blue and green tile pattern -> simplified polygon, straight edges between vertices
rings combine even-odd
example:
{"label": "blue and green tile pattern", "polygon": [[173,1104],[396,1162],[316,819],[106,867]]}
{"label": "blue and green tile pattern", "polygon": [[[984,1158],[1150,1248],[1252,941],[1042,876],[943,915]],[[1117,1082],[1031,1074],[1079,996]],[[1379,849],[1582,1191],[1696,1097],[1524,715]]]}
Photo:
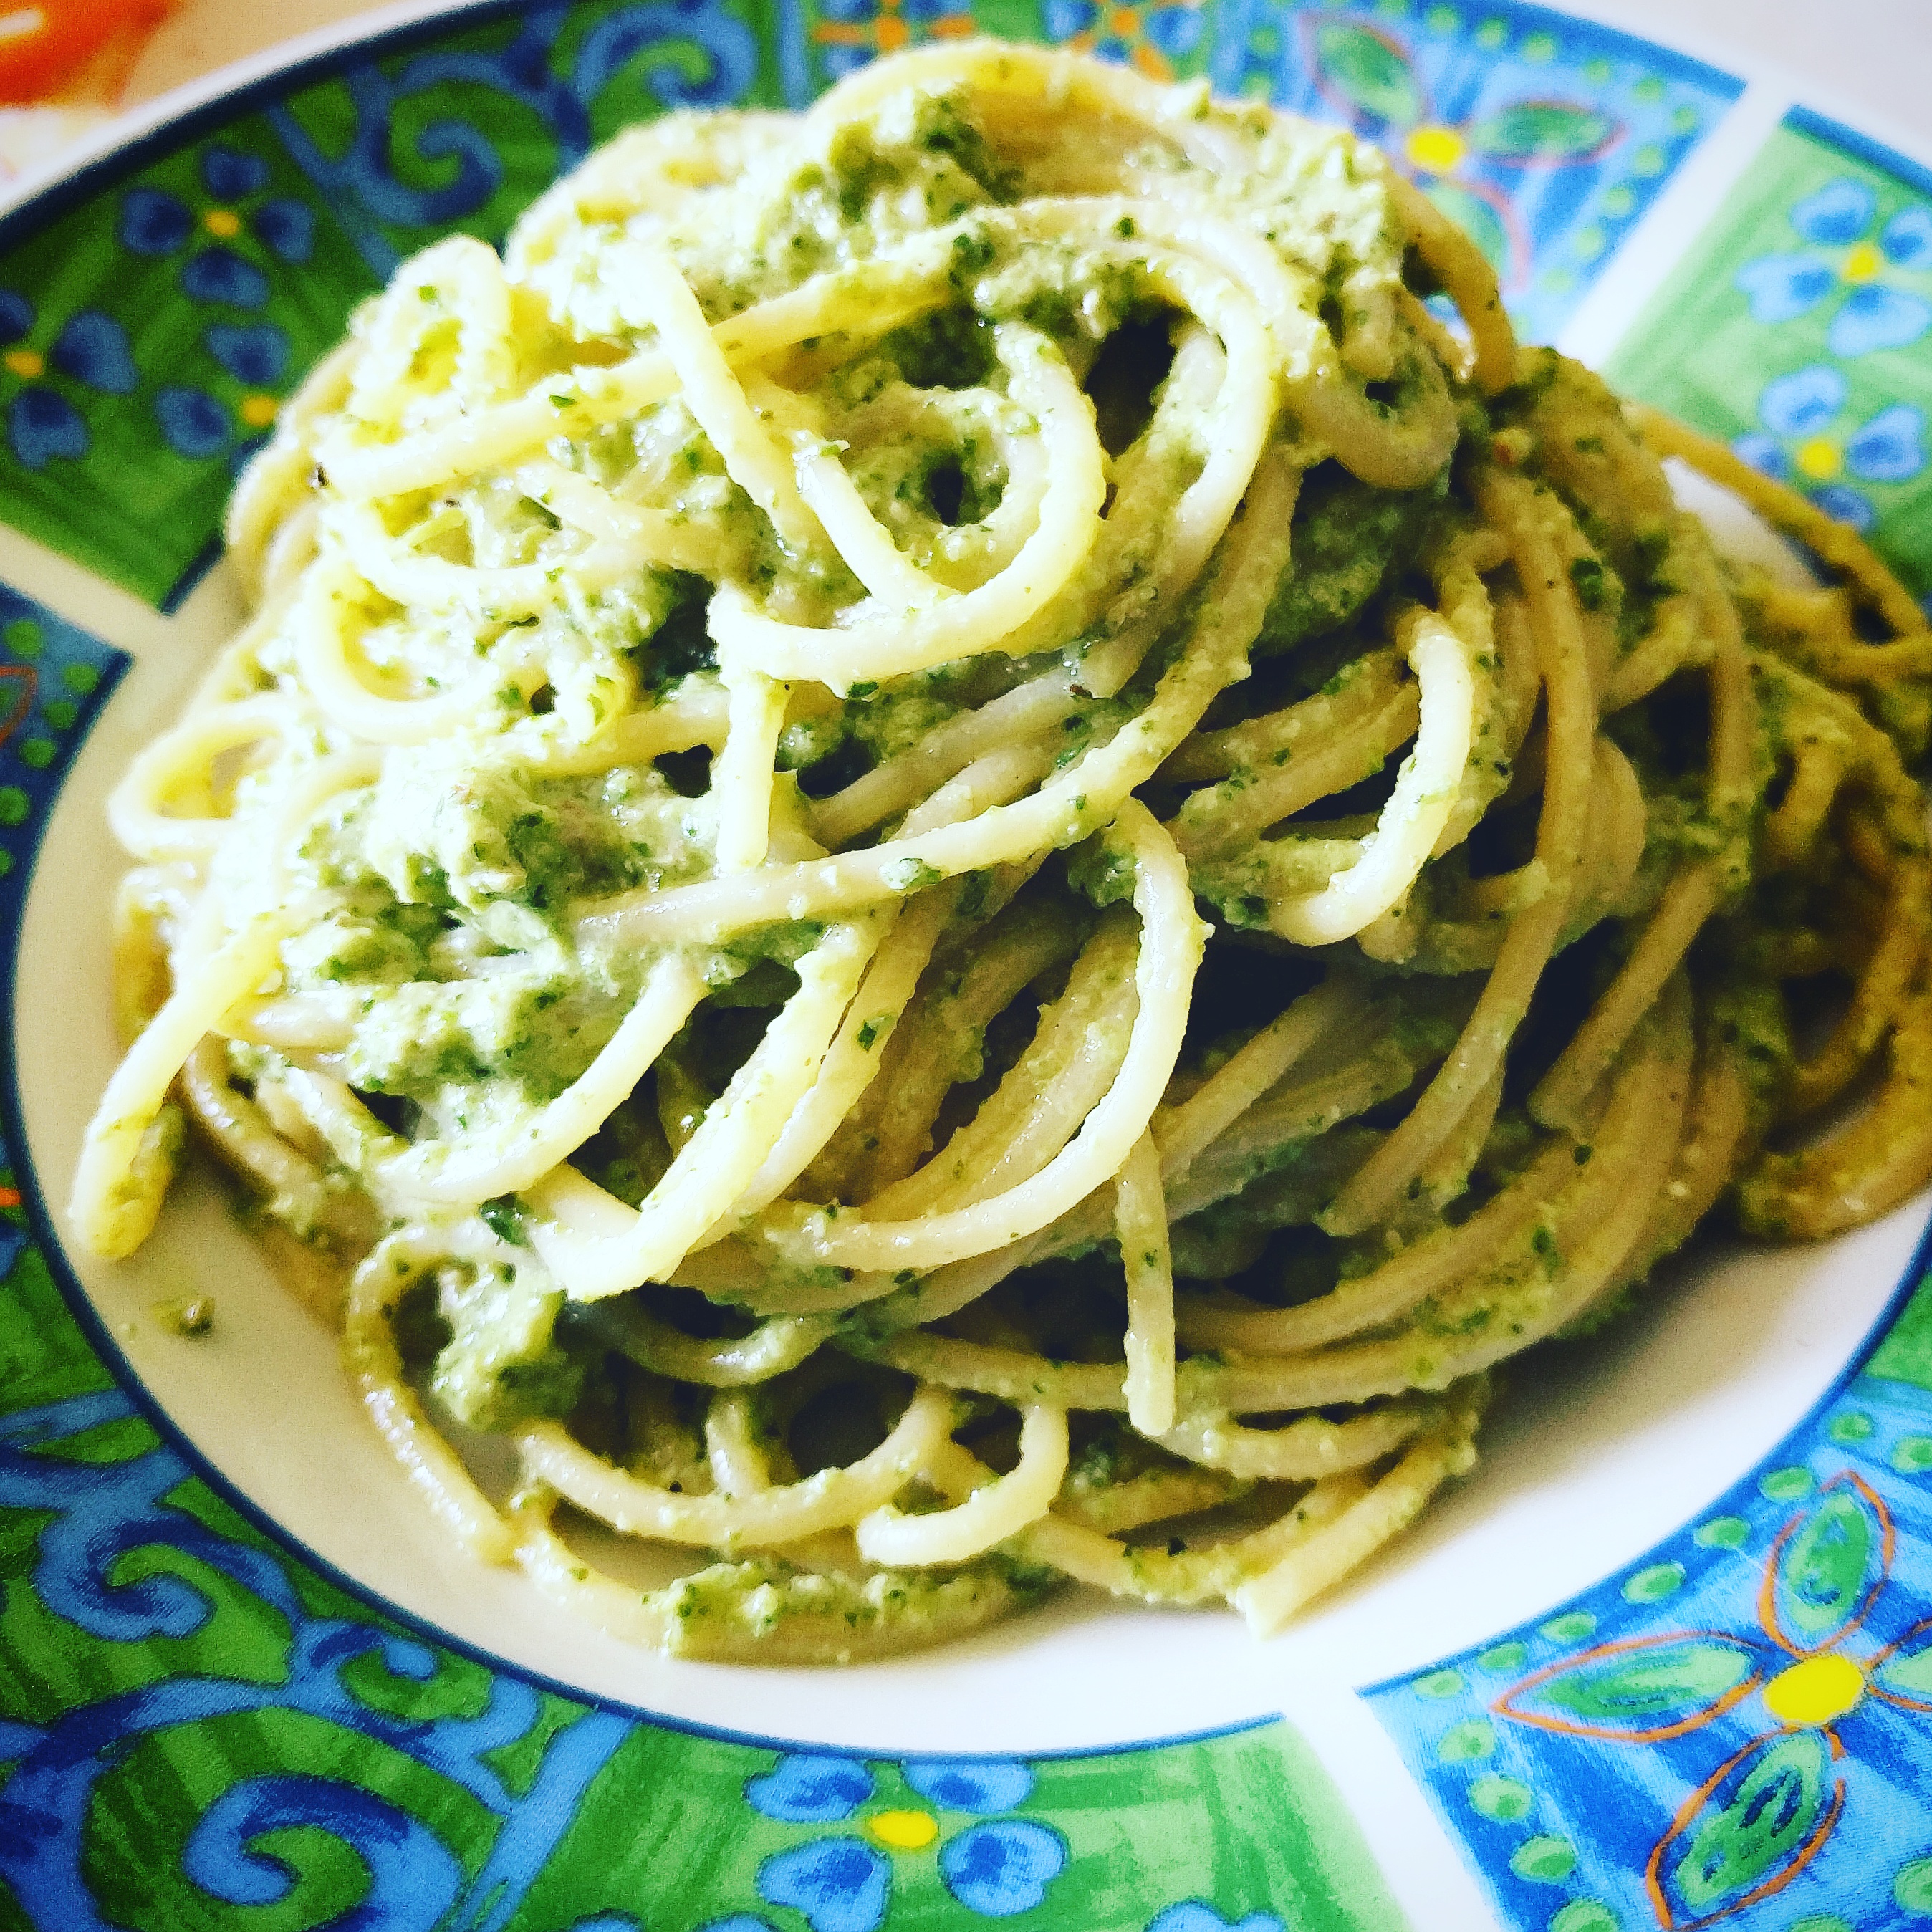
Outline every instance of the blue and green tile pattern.
{"label": "blue and green tile pattern", "polygon": [[1509,1926],[1588,1932],[1909,1932],[1932,1916],[1932,1275],[1927,1275],[1889,1332],[1835,1394],[1766,1462],[1666,1543],[1548,1616],[1367,1695]]}

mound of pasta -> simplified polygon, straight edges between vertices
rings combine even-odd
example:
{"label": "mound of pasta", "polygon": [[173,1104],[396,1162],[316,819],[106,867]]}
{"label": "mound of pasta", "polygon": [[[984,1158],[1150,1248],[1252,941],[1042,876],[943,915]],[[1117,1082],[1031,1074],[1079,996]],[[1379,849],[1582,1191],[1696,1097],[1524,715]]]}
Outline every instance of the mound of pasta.
{"label": "mound of pasta", "polygon": [[[1932,728],[1932,638],[1874,557],[1812,511],[1546,352],[1518,352],[1483,259],[1421,195],[1350,135],[1056,53],[978,43],[880,60],[800,115],[676,113],[616,139],[529,211],[502,254],[458,237],[408,262],[290,404],[234,498],[229,548],[258,611],[112,798],[112,826],[132,856],[117,928],[127,1053],[85,1142],[71,1218],[93,1250],[126,1255],[152,1227],[190,1122],[244,1181],[254,1219],[346,1341],[368,1410],[446,1528],[615,1631],[682,1654],[806,1663],[874,1656],[976,1629],[1069,1577],[1126,1598],[1232,1603],[1265,1634],[1397,1533],[1470,1460],[1496,1364],[1601,1322],[1720,1200],[1754,1232],[1812,1238],[1896,1204],[1932,1174],[1925,802],[1907,769]],[[1706,464],[1814,553],[1818,588],[1730,572],[1666,485],[1667,454]],[[649,1590],[591,1564],[569,1539],[583,1518],[689,1554],[682,1574]],[[522,1475],[506,1503],[478,1490],[436,1418],[513,1438]]]}

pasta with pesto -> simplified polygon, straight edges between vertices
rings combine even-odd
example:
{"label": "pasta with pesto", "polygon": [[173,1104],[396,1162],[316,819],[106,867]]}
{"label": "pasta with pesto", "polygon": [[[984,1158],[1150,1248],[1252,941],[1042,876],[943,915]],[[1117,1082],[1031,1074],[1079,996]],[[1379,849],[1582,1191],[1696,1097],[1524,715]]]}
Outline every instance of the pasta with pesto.
{"label": "pasta with pesto", "polygon": [[[256,613],[112,796],[112,828],[129,854],[116,961],[129,1047],[86,1136],[70,1212],[88,1247],[123,1256],[152,1228],[190,1126],[236,1172],[286,1273],[342,1332],[366,1408],[445,1529],[614,1632],[681,1654],[820,1664],[884,1654],[973,1630],[1068,1580],[1156,1603],[1228,1602],[1266,1635],[1400,1532],[1471,1460],[1499,1364],[1603,1322],[1720,1202],[1753,1233],[1810,1239],[1882,1212],[1932,1178],[1932,886],[1915,760],[1932,736],[1932,634],[1876,557],[1802,504],[1548,352],[1517,350],[1483,257],[1422,196],[1353,136],[1058,52],[979,42],[914,50],[856,72],[804,115],[681,112],[620,136],[530,209],[502,252],[459,236],[407,262],[293,399],[234,496],[228,550]],[[1816,588],[1732,571],[1670,495],[1663,458],[1704,466],[1814,554]],[[689,1555],[688,1574],[648,1590],[589,1565],[568,1540],[583,1520]],[[508,1436],[521,1472],[507,1502],[483,1492],[445,1422]],[[1822,1136],[1813,1125],[1860,1082],[1876,1100]]]}

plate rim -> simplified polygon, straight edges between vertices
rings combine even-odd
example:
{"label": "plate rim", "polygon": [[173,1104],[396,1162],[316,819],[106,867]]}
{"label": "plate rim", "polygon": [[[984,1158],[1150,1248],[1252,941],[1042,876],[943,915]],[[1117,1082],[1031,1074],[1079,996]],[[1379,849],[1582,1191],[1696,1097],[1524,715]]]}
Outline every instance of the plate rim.
{"label": "plate rim", "polygon": [[[0,254],[3,254],[79,201],[116,182],[117,166],[138,166],[152,148],[176,133],[190,138],[215,116],[244,112],[266,92],[290,91],[312,71],[322,79],[332,63],[358,52],[405,51],[416,36],[463,21],[528,16],[530,0],[388,0],[388,4],[316,27],[232,60],[154,96],[86,132],[48,165],[18,176],[0,189]],[[1697,63],[1743,83],[1707,136],[1717,134],[1753,88],[1772,86],[1786,96],[1783,112],[1811,109],[1837,137],[1879,151],[1864,157],[1883,166],[1902,159],[1923,177],[1925,191],[1932,194],[1932,121],[1922,130],[1851,99],[1840,86],[1814,83],[1778,57],[1694,26],[1688,34],[1660,36],[1617,17],[1616,0],[1574,0],[1564,6],[1538,0],[1508,0],[1513,10],[1592,28]],[[775,10],[784,0],[762,0]]]}

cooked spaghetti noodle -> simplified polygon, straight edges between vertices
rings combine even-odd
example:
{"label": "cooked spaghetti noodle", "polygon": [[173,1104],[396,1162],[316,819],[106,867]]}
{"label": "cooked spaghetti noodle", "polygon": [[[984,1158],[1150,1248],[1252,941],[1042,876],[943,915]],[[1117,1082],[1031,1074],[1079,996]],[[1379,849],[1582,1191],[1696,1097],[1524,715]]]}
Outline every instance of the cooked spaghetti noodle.
{"label": "cooked spaghetti noodle", "polygon": [[[112,797],[112,827],[130,854],[117,960],[134,1041],[86,1141],[71,1212],[89,1246],[126,1255],[154,1222],[188,1118],[240,1175],[320,1306],[338,1306],[368,1410],[447,1529],[616,1631],[686,1654],[820,1662],[882,1654],[977,1628],[1065,1577],[1154,1601],[1229,1600],[1266,1634],[1396,1534],[1469,1461],[1497,1363],[1599,1322],[1728,1193],[1748,1228],[1807,1238],[1895,1204],[1932,1174],[1924,800],[1906,771],[1932,722],[1932,639],[1897,584],[1855,538],[1551,354],[1516,352],[1482,258],[1420,195],[1351,136],[1060,54],[975,44],[881,60],[800,116],[676,114],[614,141],[528,212],[504,254],[456,238],[408,262],[293,401],[235,496],[230,553],[259,610]],[[1660,454],[1701,463],[1804,542],[1842,580],[1808,592],[1729,574],[1666,488]],[[580,1518],[695,1554],[695,1572],[649,1592],[593,1571],[567,1540]],[[506,1506],[480,1491],[432,1416],[511,1436],[523,1475]],[[1877,1102],[1822,1140],[1792,1135],[1876,1069]]]}

